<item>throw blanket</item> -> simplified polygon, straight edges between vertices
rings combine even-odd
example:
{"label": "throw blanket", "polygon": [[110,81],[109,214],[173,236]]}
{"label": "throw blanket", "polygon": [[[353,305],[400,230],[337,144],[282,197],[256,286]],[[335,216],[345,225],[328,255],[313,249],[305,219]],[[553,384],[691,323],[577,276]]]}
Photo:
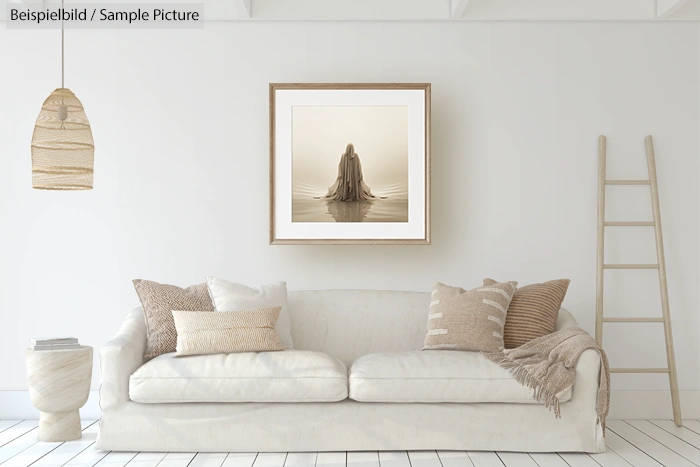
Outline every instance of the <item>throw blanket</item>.
{"label": "throw blanket", "polygon": [[610,393],[609,382],[610,376],[608,362],[605,352],[588,333],[577,327],[573,327],[561,330],[533,340],[517,348],[491,353],[482,353],[485,357],[511,371],[519,383],[534,390],[534,398],[539,402],[543,400],[545,407],[554,411],[556,417],[560,419],[560,396],[574,384],[576,372],[575,367],[581,354],[588,349],[594,349],[600,354],[601,364],[597,402],[598,423],[602,425],[603,432],[605,432],[605,420],[608,414]]}

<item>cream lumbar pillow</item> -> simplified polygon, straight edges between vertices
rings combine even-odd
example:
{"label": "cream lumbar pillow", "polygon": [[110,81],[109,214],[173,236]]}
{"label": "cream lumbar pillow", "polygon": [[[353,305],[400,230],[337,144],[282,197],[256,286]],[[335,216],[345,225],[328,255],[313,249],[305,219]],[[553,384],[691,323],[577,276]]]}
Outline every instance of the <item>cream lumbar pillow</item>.
{"label": "cream lumbar pillow", "polygon": [[505,282],[477,288],[467,291],[461,288],[448,286],[441,283],[434,283],[428,319],[428,330],[424,343],[424,350],[458,350],[496,352],[504,349],[504,326],[508,308],[517,287],[517,282]]}
{"label": "cream lumbar pillow", "polygon": [[293,345],[291,334],[291,322],[288,309],[286,282],[282,282],[254,287],[244,285],[213,277],[207,277],[207,286],[216,312],[222,312],[238,311],[276,307],[281,307],[281,311],[275,327],[276,332],[285,348],[292,349]]}
{"label": "cream lumbar pillow", "polygon": [[247,352],[277,351],[285,349],[274,329],[281,310],[280,306],[269,308],[230,312],[220,312],[172,311],[177,333],[177,356]]}

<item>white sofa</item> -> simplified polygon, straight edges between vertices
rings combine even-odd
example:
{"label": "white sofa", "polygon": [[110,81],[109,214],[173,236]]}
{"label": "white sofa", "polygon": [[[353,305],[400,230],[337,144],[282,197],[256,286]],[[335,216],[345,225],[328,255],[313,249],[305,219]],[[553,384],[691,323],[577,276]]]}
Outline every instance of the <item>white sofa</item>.
{"label": "white sofa", "polygon": [[[252,452],[391,450],[484,450],[540,452],[567,451],[604,452],[603,430],[596,422],[596,401],[600,368],[598,353],[587,349],[578,361],[574,388],[562,398],[560,419],[532,399],[532,392],[518,384],[508,372],[474,352],[444,351],[422,351],[430,293],[354,290],[289,292],[289,302],[295,351],[183,357],[166,354],[144,363],[146,331],[142,309],[130,313],[116,337],[100,349],[102,383],[99,396],[102,412],[97,449],[129,451]],[[556,329],[577,325],[570,313],[561,309]]]}

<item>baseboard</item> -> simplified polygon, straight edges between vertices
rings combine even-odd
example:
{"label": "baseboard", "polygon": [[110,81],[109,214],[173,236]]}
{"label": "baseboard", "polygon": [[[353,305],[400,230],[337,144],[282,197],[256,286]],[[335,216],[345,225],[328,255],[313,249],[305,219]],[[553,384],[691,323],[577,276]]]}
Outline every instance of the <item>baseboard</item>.
{"label": "baseboard", "polygon": [[[611,391],[610,419],[668,419],[672,418],[670,395],[669,391]],[[37,419],[39,414],[37,410],[32,406],[28,391],[0,391],[0,419]],[[687,419],[700,419],[700,391],[681,391],[681,406],[683,417]],[[96,419],[100,417],[99,400],[98,391],[91,391],[87,402],[80,412],[83,419]]]}
{"label": "baseboard", "polygon": [[[614,419],[672,419],[672,413],[670,391],[611,391],[611,404],[609,418]],[[680,391],[682,417],[686,419],[700,419],[700,391]]]}

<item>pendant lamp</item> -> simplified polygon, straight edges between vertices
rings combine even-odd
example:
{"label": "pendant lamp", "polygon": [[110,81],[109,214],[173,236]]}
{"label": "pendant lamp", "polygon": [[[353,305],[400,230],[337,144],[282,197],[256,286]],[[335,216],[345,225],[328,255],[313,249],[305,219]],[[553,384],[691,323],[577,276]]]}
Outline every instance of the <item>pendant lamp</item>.
{"label": "pendant lamp", "polygon": [[53,190],[89,190],[93,188],[94,144],[90,125],[82,104],[72,91],[64,87],[64,31],[62,22],[61,35],[61,88],[54,90],[44,103],[37,119],[31,143],[32,165],[32,181],[34,189]]}

